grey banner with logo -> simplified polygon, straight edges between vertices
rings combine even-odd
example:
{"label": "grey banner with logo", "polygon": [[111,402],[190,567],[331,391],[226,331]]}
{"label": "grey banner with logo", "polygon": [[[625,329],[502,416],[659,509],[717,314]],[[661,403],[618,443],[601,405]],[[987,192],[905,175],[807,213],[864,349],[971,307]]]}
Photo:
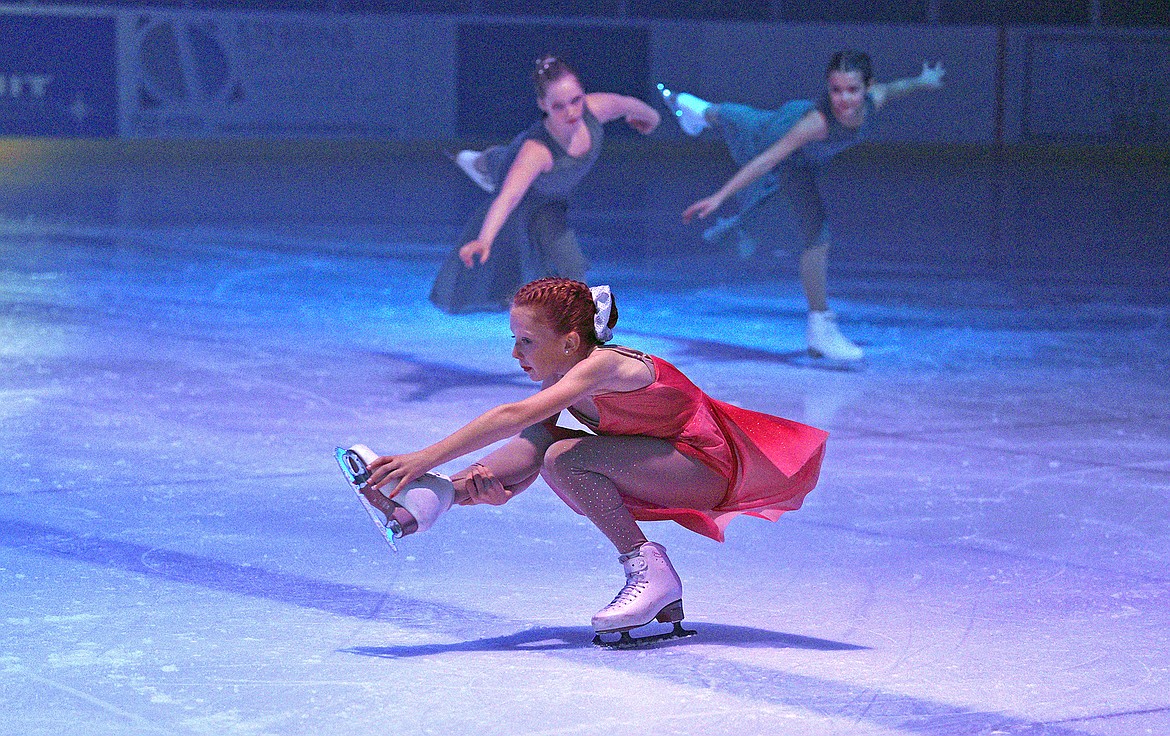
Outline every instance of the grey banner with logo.
{"label": "grey banner with logo", "polygon": [[[858,25],[639,21],[621,22],[562,18],[546,21],[463,15],[184,11],[160,9],[19,9],[0,6],[0,135],[150,138],[343,138],[424,141],[464,139],[501,140],[539,115],[528,77],[535,54],[551,50],[579,66],[587,89],[624,92],[653,101],[656,81],[718,101],[729,100],[765,107],[822,93],[824,64],[833,50],[850,46],[871,52],[879,81],[918,73],[924,60],[942,61],[948,69],[944,91],[917,95],[875,121],[875,142],[953,144],[1005,142],[1164,144],[1170,139],[1169,33],[1159,30],[1021,28]],[[674,126],[662,126],[656,137],[681,136]]]}
{"label": "grey banner with logo", "polygon": [[267,13],[193,13],[154,11],[120,14],[121,133],[128,137],[249,137],[406,138],[433,137],[451,130],[454,94],[450,71],[453,67],[450,24],[422,19],[364,18],[348,15]]}

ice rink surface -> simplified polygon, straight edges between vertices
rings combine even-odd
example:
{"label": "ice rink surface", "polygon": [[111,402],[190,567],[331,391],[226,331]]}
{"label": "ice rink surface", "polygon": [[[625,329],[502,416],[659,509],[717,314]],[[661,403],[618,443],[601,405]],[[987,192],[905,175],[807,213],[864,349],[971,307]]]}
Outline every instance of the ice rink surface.
{"label": "ice rink surface", "polygon": [[[526,734],[670,734],[1163,736],[1170,733],[1170,314],[1165,270],[1128,280],[894,266],[880,255],[835,269],[830,283],[845,331],[868,350],[864,366],[833,366],[803,357],[804,307],[790,257],[769,274],[746,274],[731,252],[694,260],[596,257],[590,280],[612,284],[621,314],[616,341],[667,357],[714,397],[818,425],[832,432],[821,482],[802,508],[773,523],[740,517],[721,545],[664,522],[646,527],[668,550],[684,581],[686,614],[699,635],[642,652],[593,648],[589,618],[621,587],[621,569],[603,537],[539,483],[503,507],[454,508],[427,533],[405,539],[396,557],[379,538],[334,465],[333,447],[364,442],[385,453],[418,449],[492,406],[534,391],[513,360],[503,315],[444,316],[425,299],[445,245],[410,218],[363,221],[353,198],[377,199],[365,174],[352,176],[353,196],[327,171],[296,193],[200,162],[207,179],[170,167],[189,209],[173,218],[142,216],[144,200],[169,208],[168,163],[110,186],[102,171],[127,176],[112,157],[78,177],[76,160],[5,165],[27,178],[8,190],[0,238],[0,734]],[[266,193],[272,218],[194,217],[243,191]],[[439,163],[433,175],[397,186],[426,199],[427,187],[479,196]],[[338,217],[304,215],[309,200]],[[580,216],[594,224],[605,217],[586,203]]]}

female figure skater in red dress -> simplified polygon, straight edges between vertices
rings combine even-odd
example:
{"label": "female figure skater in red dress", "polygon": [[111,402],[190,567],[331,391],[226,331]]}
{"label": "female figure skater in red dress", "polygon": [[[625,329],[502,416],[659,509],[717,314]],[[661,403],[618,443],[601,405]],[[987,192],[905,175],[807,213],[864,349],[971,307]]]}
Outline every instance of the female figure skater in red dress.
{"label": "female figure skater in red dress", "polygon": [[[628,348],[607,345],[619,315],[608,287],[590,287],[578,281],[553,276],[525,284],[512,299],[509,322],[515,339],[512,354],[528,376],[542,388],[529,398],[495,407],[435,444],[414,452],[379,457],[369,464],[370,481],[365,493],[380,496],[376,505],[392,515],[394,504],[385,502],[428,470],[505,438],[513,439],[453,477],[456,504],[502,504],[540,477],[575,511],[587,517],[614,544],[626,574],[626,585],[591,621],[599,635],[621,632],[624,645],[629,643],[628,631],[656,620],[676,624],[674,635],[687,634],[677,624],[683,617],[681,583],[662,545],[647,540],[639,520],[669,520],[721,542],[729,520],[743,513],[775,521],[783,512],[798,508],[817,482],[827,433],[793,421],[733,406],[709,397],[666,360]],[[556,424],[559,413],[566,409],[594,432],[566,429]]]}

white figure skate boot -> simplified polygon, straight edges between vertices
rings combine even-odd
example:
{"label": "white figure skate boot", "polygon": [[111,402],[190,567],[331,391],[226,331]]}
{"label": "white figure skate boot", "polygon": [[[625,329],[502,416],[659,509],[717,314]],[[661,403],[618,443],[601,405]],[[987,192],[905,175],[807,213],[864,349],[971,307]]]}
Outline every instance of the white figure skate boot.
{"label": "white figure skate boot", "polygon": [[674,93],[663,84],[659,83],[657,87],[663,99],[664,104],[672,111],[682,130],[690,136],[697,136],[709,125],[704,114],[712,104],[688,93]]}
{"label": "white figure skate boot", "polygon": [[475,184],[488,193],[495,193],[496,185],[487,173],[478,167],[483,153],[478,151],[470,150],[461,150],[454,157],[454,162]]}
{"label": "white figure skate boot", "polygon": [[807,332],[808,352],[814,357],[824,357],[831,360],[848,361],[858,361],[864,357],[864,352],[842,334],[837,326],[835,313],[828,311],[809,311]]}
{"label": "white figure skate boot", "polygon": [[[379,456],[365,445],[359,444],[347,450],[336,448],[336,458],[352,488],[392,549],[397,550],[395,540],[403,536],[428,530],[442,513],[449,509],[454,500],[454,489],[449,477],[436,473],[427,473],[409,484],[393,500],[366,485],[369,478],[368,464]],[[385,522],[379,517],[378,512],[385,516]]]}
{"label": "white figure skate boot", "polygon": [[[631,552],[620,556],[626,575],[626,583],[611,603],[592,617],[592,624],[597,634],[593,643],[603,646],[623,648],[642,645],[649,642],[690,635],[696,632],[683,629],[680,622],[684,618],[681,580],[673,568],[663,547],[657,543],[647,542]],[[666,634],[634,638],[629,635],[628,631],[652,622],[674,623],[674,630]],[[616,641],[603,641],[601,634],[620,633],[622,637]]]}

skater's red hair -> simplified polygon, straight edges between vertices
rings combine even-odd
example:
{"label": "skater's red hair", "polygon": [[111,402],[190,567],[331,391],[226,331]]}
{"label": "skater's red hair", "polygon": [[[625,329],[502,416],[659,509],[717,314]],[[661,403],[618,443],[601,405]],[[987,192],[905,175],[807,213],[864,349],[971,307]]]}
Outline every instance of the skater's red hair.
{"label": "skater's red hair", "polygon": [[[582,282],[560,277],[550,277],[536,280],[521,287],[513,298],[512,307],[526,307],[538,310],[547,323],[563,336],[575,331],[586,344],[601,345],[593,322],[597,308],[588,286]],[[619,319],[615,301],[612,306],[607,326],[613,328]]]}

